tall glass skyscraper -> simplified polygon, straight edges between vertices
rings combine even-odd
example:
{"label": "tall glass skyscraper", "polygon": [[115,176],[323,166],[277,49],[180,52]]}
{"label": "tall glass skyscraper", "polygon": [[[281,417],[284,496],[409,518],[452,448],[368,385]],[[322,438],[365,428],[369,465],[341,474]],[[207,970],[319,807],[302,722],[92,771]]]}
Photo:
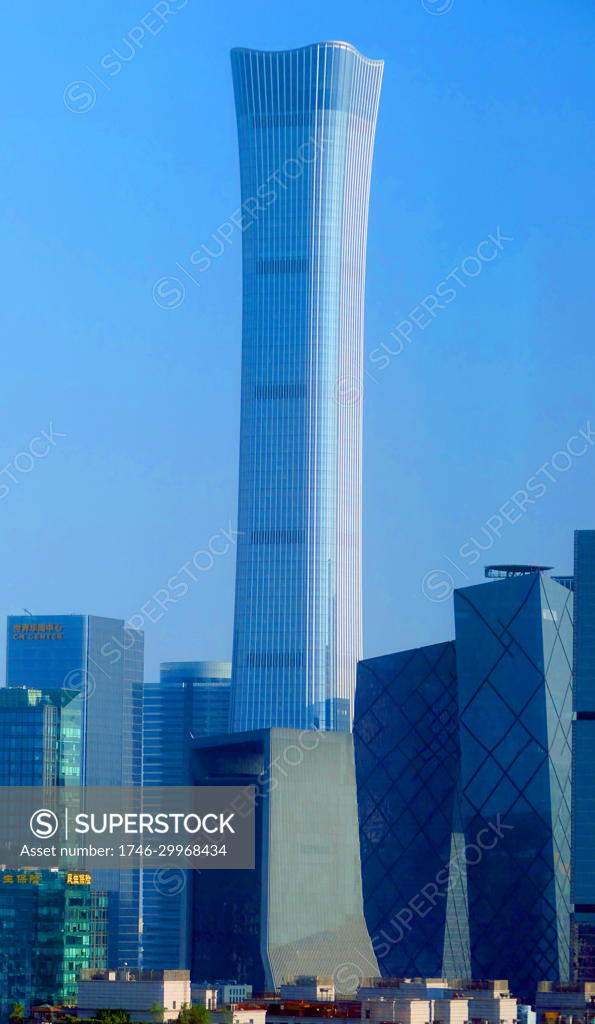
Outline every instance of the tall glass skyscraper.
{"label": "tall glass skyscraper", "polygon": [[[145,684],[143,735],[143,779],[146,786],[179,786],[192,784],[191,760],[193,739],[224,734],[228,731],[231,679],[231,664],[227,662],[203,661],[199,662],[173,662],[161,664],[160,682]],[[192,871],[145,869],[144,874],[143,901],[143,967],[163,969],[190,968],[190,916],[193,882]]]}
{"label": "tall glass skyscraper", "polygon": [[521,576],[456,590],[455,605],[463,825],[468,849],[467,865],[472,971],[475,978],[508,978],[514,994],[530,1001],[540,980],[568,981],[569,969],[573,593],[543,572],[531,571]]}
{"label": "tall glass skyscraper", "polygon": [[572,876],[574,978],[578,981],[591,981],[595,976],[595,697],[595,530],[583,530],[575,532],[575,621],[574,644],[574,706],[576,714],[573,726],[573,843]]}
{"label": "tall glass skyscraper", "polygon": [[[144,641],[142,632],[126,627],[122,620],[88,615],[36,616],[9,616],[7,646],[7,682],[9,689],[26,687],[26,692],[64,691],[77,697],[71,701],[61,697],[54,712],[46,698],[15,696],[15,707],[7,694],[0,705],[7,730],[18,715],[27,726],[20,734],[22,780],[31,778],[28,766],[39,758],[38,735],[39,723],[43,715],[48,727],[59,713],[63,744],[60,784],[115,786],[141,785],[142,779],[142,734]],[[109,966],[118,966],[125,961],[132,966],[138,966],[141,940],[141,879],[140,870],[99,870],[93,873],[93,887],[109,892]],[[14,784],[20,784],[17,761],[13,759],[10,769]],[[51,729],[45,733],[46,751],[42,757],[50,759]]]}
{"label": "tall glass skyscraper", "polygon": [[232,51],[232,59],[240,151],[243,244],[243,335],[239,507],[231,728],[235,731],[272,727],[350,730],[357,661],[361,654],[360,543],[364,284],[368,204],[373,147],[383,63],[363,57],[351,44],[329,41],[286,52]]}

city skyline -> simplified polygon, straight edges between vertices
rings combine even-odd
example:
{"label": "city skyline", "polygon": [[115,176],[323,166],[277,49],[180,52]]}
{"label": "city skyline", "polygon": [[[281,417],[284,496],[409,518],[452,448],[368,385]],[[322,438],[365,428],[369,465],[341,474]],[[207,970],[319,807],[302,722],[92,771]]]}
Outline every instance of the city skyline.
{"label": "city skyline", "polygon": [[[540,0],[538,16],[505,0],[490,17],[469,0],[403,0],[398,8],[333,1],[271,16],[260,0],[235,12],[200,11],[185,0],[161,0],[125,29],[116,3],[99,14],[67,0],[63,27],[41,12],[26,53],[31,74],[10,96],[6,202],[7,372],[0,460],[0,507],[5,535],[6,677],[0,680],[0,782],[7,786],[0,920],[0,1017],[15,1019],[60,1005],[98,1007],[130,998],[128,982],[157,984],[154,1018],[209,1022],[191,1008],[201,985],[232,983],[281,1000],[268,1022],[294,998],[325,1003],[350,997],[346,1017],[392,1022],[537,1024],[528,1004],[540,1010],[595,976],[593,681],[595,641],[595,534],[581,519],[595,504],[590,278],[595,217],[586,201],[595,167],[595,75],[586,42],[595,36],[595,12],[557,10],[556,0]],[[138,812],[94,811],[94,786],[109,808],[125,786]],[[74,56],[80,68],[55,91],[55,72]],[[251,1019],[231,1016],[232,1024],[268,1024],[256,1005]],[[10,12],[8,45],[23,16]],[[76,993],[80,969],[91,988]],[[154,815],[152,798],[173,813]]]}
{"label": "city skyline", "polygon": [[[16,9],[7,18],[8,75],[31,65],[7,128],[7,143],[18,156],[7,165],[6,281],[11,297],[4,310],[6,336],[17,340],[7,349],[0,501],[5,536],[5,610],[84,611],[141,618],[146,632],[148,678],[157,679],[160,661],[231,657],[235,544],[221,534],[235,530],[239,416],[241,231],[229,218],[238,208],[239,182],[229,51],[235,45],[281,50],[322,39],[344,39],[386,63],[373,177],[374,199],[369,225],[364,432],[364,656],[440,641],[453,632],[448,600],[429,602],[421,587],[428,572],[450,573],[458,586],[480,581],[483,561],[528,561],[572,568],[570,532],[589,523],[573,518],[570,510],[593,507],[592,449],[571,461],[552,458],[591,418],[590,270],[591,209],[584,201],[592,176],[592,67],[584,50],[595,20],[592,9],[504,2],[489,14],[468,0],[435,18],[416,0],[392,8],[310,3],[272,19],[259,3],[227,20],[187,4],[110,76],[100,63],[132,30],[135,19],[114,5],[80,10],[68,0],[59,25],[42,9],[32,34]],[[537,473],[546,490],[511,523],[498,510]],[[153,299],[153,285],[171,275],[185,282],[184,302],[176,308],[161,308]],[[170,588],[165,611],[153,599],[184,564],[204,550],[187,590]],[[64,90],[77,80],[91,81],[97,101],[81,114],[65,105]],[[418,305],[449,277],[457,295],[430,319]],[[458,555],[472,537],[489,549],[480,563]],[[544,413],[545,396],[559,396],[556,416]],[[203,268],[204,246],[219,255]],[[507,73],[485,76],[505,58]]]}

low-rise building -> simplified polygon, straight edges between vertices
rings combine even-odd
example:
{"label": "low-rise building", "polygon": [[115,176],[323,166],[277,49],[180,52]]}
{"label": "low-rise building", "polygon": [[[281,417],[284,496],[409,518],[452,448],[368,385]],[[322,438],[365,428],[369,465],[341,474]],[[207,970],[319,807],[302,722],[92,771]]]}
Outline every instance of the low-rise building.
{"label": "low-rise building", "polygon": [[515,1024],[518,1020],[517,1001],[510,996],[508,982],[504,980],[478,981],[447,978],[414,978],[388,979],[366,979],[366,984],[359,987],[358,996],[362,1001],[362,1018],[387,1024],[399,1022],[403,1024],[465,1024],[469,1022],[480,1021],[489,1024]]}
{"label": "low-rise building", "polygon": [[433,1021],[431,1000],[416,998],[403,998],[397,999],[387,998],[362,1000],[361,1019],[365,1021],[379,1022],[377,1024],[429,1024]]}
{"label": "low-rise building", "polygon": [[191,983],[191,995],[192,1003],[202,1006],[210,1011],[216,1011],[218,1007],[218,989],[205,984],[197,984]]}
{"label": "low-rise building", "polygon": [[83,1018],[93,1018],[100,1009],[121,1009],[127,1011],[134,1022],[154,1021],[158,1012],[157,1007],[161,1008],[160,1019],[165,1022],[177,1020],[181,1009],[191,1002],[190,972],[186,970],[161,970],[120,969],[99,971],[93,970],[83,970],[78,986],[78,1017]]}
{"label": "low-rise building", "polygon": [[335,988],[332,976],[296,976],[286,983],[280,986],[280,1000],[302,1000],[308,1002],[335,1002]]}
{"label": "low-rise building", "polygon": [[193,982],[191,987],[192,995],[192,1002],[205,1006],[210,1011],[223,1007],[246,1003],[251,1000],[254,986],[241,983],[235,980],[205,980],[201,982]]}
{"label": "low-rise building", "polygon": [[295,1000],[278,1001],[278,999],[266,999],[262,1001],[267,1007],[267,1024],[320,1024],[321,1020],[334,1020],[338,1022],[361,1021],[361,1005],[360,1001],[322,1002],[309,1002],[302,1000]]}
{"label": "low-rise building", "polygon": [[[232,1024],[265,1024],[266,1018],[266,1008],[257,1005],[253,1006],[235,1005],[231,1007],[232,1015]],[[229,1018],[224,1016],[222,1019],[222,1024],[227,1024]]]}
{"label": "low-rise building", "polygon": [[539,984],[536,996],[536,1004],[537,1024],[556,1024],[563,1017],[566,1024],[577,1022],[581,1024],[595,1024],[595,982],[584,982],[572,984],[555,984],[549,981],[544,981]]}
{"label": "low-rise building", "polygon": [[537,1024],[537,1019],[535,1010],[529,1005],[523,1004],[519,1004],[517,1008],[517,1017],[519,1024]]}

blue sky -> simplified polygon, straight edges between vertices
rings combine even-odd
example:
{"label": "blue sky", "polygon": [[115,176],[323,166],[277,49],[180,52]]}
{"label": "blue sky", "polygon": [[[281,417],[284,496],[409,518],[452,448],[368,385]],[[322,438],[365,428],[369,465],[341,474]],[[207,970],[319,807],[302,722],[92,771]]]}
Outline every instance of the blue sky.
{"label": "blue sky", "polygon": [[[233,45],[278,49],[342,38],[386,62],[372,186],[368,258],[364,467],[364,608],[367,657],[452,636],[449,587],[481,581],[485,562],[530,561],[571,569],[572,529],[595,527],[595,349],[593,342],[594,8],[576,0],[368,0],[304,0],[299,5],[175,0],[165,3],[63,0],[59,8],[35,0],[4,13],[2,262],[4,355],[0,475],[2,613],[84,612],[145,619],[148,678],[156,677],[159,661],[230,657],[233,607],[234,547],[223,534],[235,525],[239,411],[241,238],[237,230],[196,285],[186,275],[193,251],[209,245],[238,205],[239,183],[229,50]],[[157,618],[153,597],[196,552],[208,550],[187,590]],[[428,295],[443,296],[430,318],[418,309]]]}

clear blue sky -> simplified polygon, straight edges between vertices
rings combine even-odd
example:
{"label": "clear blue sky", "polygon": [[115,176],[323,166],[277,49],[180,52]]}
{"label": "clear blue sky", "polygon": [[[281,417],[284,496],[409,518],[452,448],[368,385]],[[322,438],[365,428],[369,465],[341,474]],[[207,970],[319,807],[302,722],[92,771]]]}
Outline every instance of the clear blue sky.
{"label": "clear blue sky", "polygon": [[[241,241],[238,230],[196,287],[185,275],[191,254],[212,237],[238,205],[239,181],[229,54],[231,46],[284,49],[326,39],[344,39],[386,62],[372,187],[367,290],[364,479],[365,650],[367,657],[452,636],[451,603],[424,597],[422,581],[431,571],[450,572],[455,582],[479,582],[484,561],[535,561],[570,570],[573,528],[595,526],[595,446],[582,455],[562,456],[533,485],[533,503],[516,516],[505,503],[592,418],[595,426],[593,316],[595,9],[581,0],[429,0],[302,0],[301,4],[239,3],[65,0],[58,6],[37,1],[8,7],[3,18],[2,314],[4,342],[0,468],[0,485],[2,613],[86,612],[131,617],[198,551],[235,521],[239,410]],[[157,623],[146,622],[148,679],[155,677],[159,660],[228,658],[232,642],[234,551],[219,555]],[[455,296],[401,344],[389,334],[418,307],[454,270]],[[494,260],[477,262],[477,246],[498,228],[508,238]],[[457,552],[474,537],[490,548],[474,566]],[[154,302],[154,284],[171,274],[186,282],[185,300],[174,308],[176,283],[162,285]],[[372,358],[384,342],[397,352],[383,369]],[[433,598],[444,596],[440,574],[425,585]],[[62,437],[32,443],[51,424]]]}

